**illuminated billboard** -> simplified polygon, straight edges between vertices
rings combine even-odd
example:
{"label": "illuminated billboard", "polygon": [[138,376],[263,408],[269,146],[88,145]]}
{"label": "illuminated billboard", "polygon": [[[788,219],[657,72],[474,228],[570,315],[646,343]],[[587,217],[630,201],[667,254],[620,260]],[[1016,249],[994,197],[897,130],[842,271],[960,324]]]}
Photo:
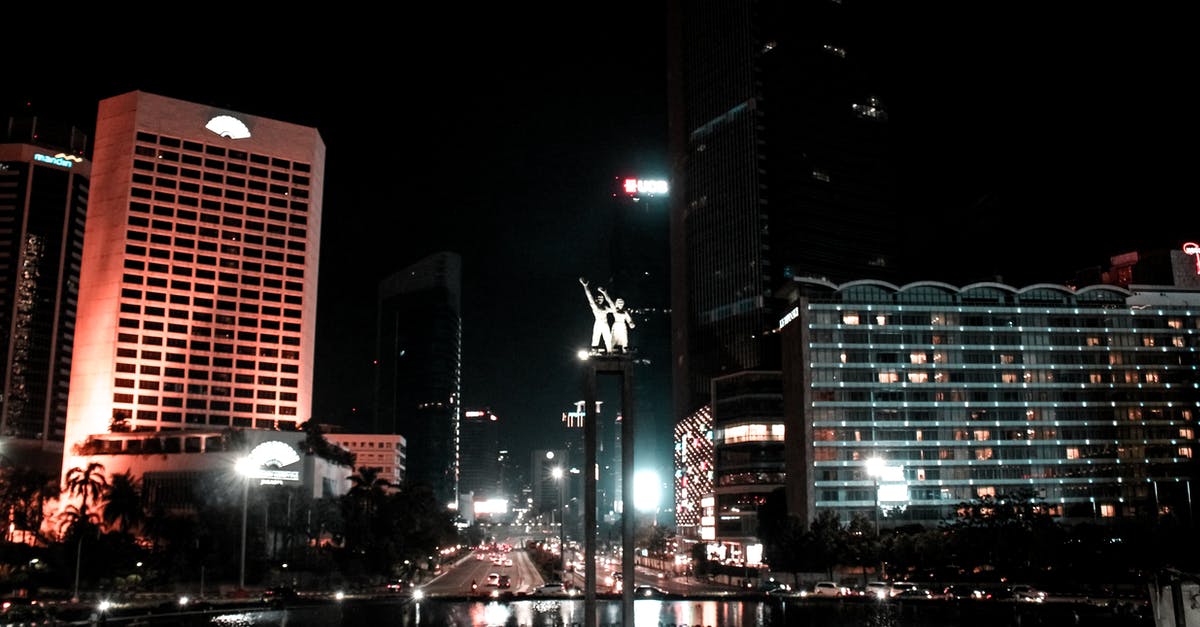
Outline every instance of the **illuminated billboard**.
{"label": "illuminated billboard", "polygon": [[668,191],[668,182],[665,180],[626,178],[623,183],[623,190],[627,195],[637,197],[650,196],[667,195]]}

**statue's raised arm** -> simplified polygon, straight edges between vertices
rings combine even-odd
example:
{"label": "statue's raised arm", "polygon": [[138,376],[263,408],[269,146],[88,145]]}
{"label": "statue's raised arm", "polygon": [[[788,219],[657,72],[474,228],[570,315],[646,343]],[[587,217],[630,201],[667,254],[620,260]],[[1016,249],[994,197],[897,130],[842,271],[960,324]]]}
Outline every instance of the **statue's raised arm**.
{"label": "statue's raised arm", "polygon": [[[586,297],[594,315],[594,320],[591,345],[593,349],[600,348],[602,340],[604,351],[612,351],[612,333],[608,321],[609,308],[603,306],[604,298],[594,297],[589,288],[588,282],[580,276],[579,280],[583,287]],[[602,294],[604,289],[598,288]]]}

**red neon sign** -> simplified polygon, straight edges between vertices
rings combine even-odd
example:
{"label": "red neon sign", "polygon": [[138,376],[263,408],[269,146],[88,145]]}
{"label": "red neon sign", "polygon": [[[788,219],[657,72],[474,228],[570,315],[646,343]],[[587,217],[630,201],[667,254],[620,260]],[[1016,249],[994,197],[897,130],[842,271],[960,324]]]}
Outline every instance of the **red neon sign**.
{"label": "red neon sign", "polygon": [[1182,250],[1187,254],[1196,258],[1196,262],[1197,274],[1200,275],[1200,245],[1193,242],[1188,242],[1183,245]]}

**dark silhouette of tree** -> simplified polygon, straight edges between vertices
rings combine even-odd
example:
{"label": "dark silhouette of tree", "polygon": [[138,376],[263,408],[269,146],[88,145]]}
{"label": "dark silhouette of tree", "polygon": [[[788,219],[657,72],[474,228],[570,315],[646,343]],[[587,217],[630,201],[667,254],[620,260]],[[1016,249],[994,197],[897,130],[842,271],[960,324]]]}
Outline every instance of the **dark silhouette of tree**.
{"label": "dark silhouette of tree", "polygon": [[112,476],[110,480],[105,504],[102,511],[102,519],[108,528],[122,532],[127,532],[137,529],[146,518],[139,482],[130,472],[126,471]]}
{"label": "dark silhouette of tree", "polygon": [[340,466],[354,468],[355,459],[353,454],[345,449],[330,442],[326,439],[319,422],[310,420],[300,425],[299,429],[305,433],[306,437],[302,447],[305,454],[318,456]]}
{"label": "dark silhouette of tree", "polygon": [[845,536],[837,511],[827,509],[819,512],[816,518],[811,524],[805,538],[805,553],[807,566],[806,570],[823,571],[832,580],[834,567],[840,563],[844,554]]}
{"label": "dark silhouette of tree", "polygon": [[71,496],[81,499],[80,509],[84,511],[88,510],[90,505],[94,504],[102,499],[108,487],[108,481],[104,473],[104,466],[97,462],[91,462],[84,468],[76,467],[67,471],[65,478],[65,492]]}
{"label": "dark silhouette of tree", "polygon": [[41,543],[47,540],[42,530],[46,504],[60,496],[59,477],[30,467],[29,466],[0,466],[0,510],[3,514],[0,523],[3,523],[5,537],[11,541],[13,531],[20,531],[31,535]]}

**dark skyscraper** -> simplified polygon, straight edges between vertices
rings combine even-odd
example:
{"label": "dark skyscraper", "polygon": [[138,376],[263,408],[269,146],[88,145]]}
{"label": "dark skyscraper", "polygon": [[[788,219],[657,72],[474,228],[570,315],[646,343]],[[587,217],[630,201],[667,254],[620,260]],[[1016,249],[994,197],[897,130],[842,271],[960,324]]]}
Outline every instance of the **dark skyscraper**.
{"label": "dark skyscraper", "polygon": [[459,485],[459,494],[474,493],[476,499],[492,498],[500,495],[499,438],[499,418],[489,411],[466,411],[460,423],[460,447],[461,455]]}
{"label": "dark skyscraper", "polygon": [[0,133],[0,387],[0,436],[5,440],[3,455],[57,473],[60,463],[65,430],[71,358],[91,163],[79,157],[87,138],[73,129],[60,133],[37,118],[9,118]]}
{"label": "dark skyscraper", "polygon": [[461,258],[457,253],[443,252],[427,257],[385,279],[379,286],[377,334],[378,340],[375,428],[378,432],[405,435],[408,444],[407,475],[409,482],[430,484],[440,502],[449,504],[457,501],[459,461],[458,453],[461,377]]}
{"label": "dark skyscraper", "polygon": [[763,342],[764,334],[778,325],[773,293],[791,276],[814,276],[840,281],[864,278],[891,279],[895,273],[900,241],[896,236],[892,178],[888,158],[888,99],[871,75],[871,16],[850,2],[798,3],[768,0],[756,2],[670,3],[670,149],[672,161],[672,290],[675,416],[689,416],[708,401],[710,378],[743,370],[778,367],[777,341]]}

